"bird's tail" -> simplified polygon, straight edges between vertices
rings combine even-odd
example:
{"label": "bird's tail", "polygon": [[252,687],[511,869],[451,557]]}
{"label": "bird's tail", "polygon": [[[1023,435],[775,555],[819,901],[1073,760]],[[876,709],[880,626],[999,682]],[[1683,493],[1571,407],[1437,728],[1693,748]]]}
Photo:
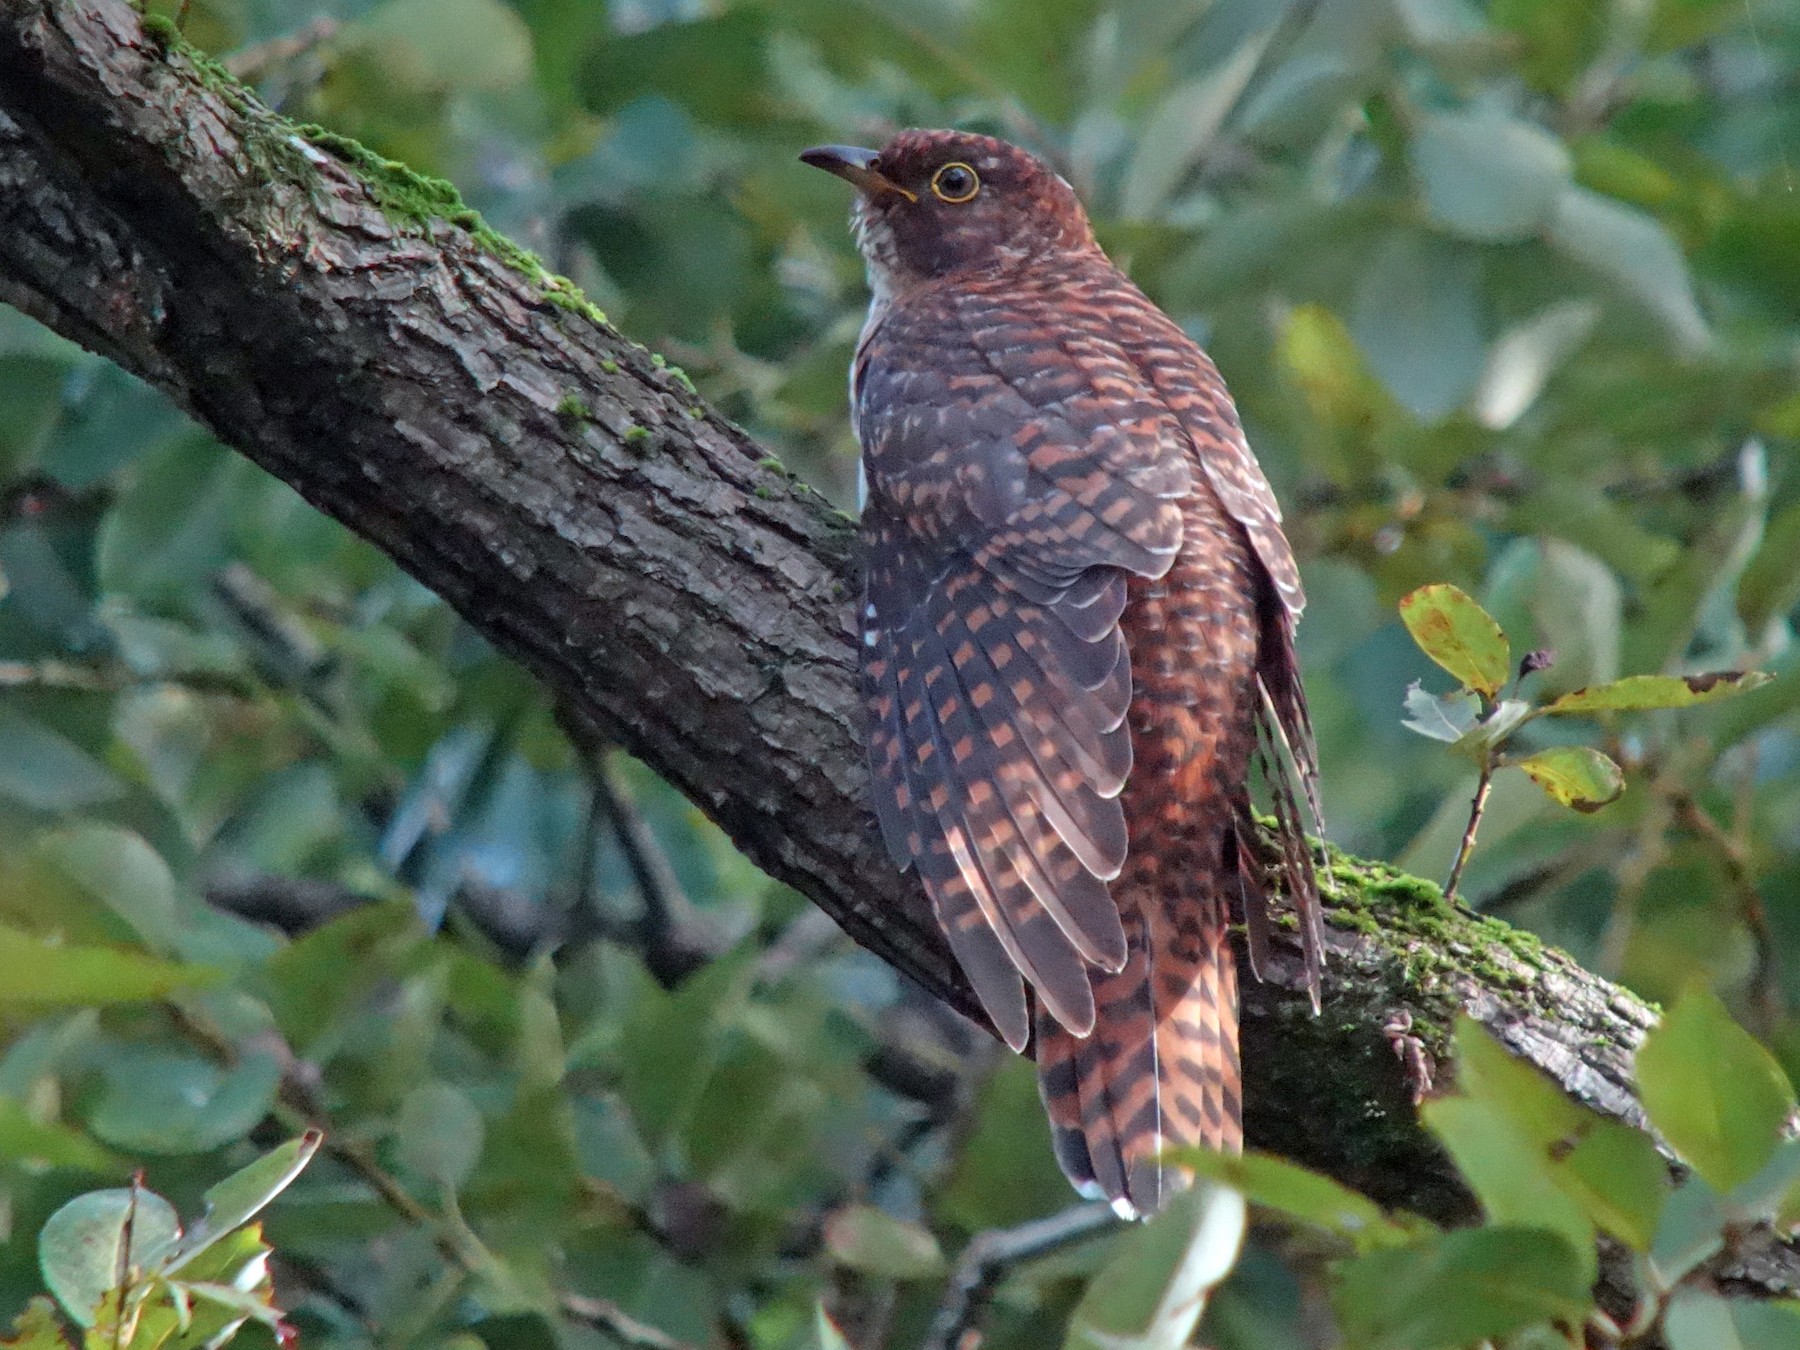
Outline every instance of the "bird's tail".
{"label": "bird's tail", "polygon": [[1082,1194],[1107,1198],[1126,1216],[1153,1214],[1173,1191],[1186,1184],[1183,1172],[1158,1161],[1163,1151],[1200,1145],[1234,1153],[1242,1147],[1237,975],[1228,936],[1222,869],[1211,874],[1193,868],[1172,887],[1119,887],[1129,946],[1126,965],[1115,974],[1092,971],[1094,998],[1101,1015],[1091,1036],[1077,1038],[1039,1007],[1036,1028],[1040,1088],[1053,1130],[1056,1155],[1066,1174]]}

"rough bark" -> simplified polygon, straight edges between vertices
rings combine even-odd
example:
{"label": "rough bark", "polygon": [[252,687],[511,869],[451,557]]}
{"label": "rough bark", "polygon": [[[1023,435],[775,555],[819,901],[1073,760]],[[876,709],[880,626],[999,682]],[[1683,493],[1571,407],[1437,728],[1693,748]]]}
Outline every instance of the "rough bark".
{"label": "rough bark", "polygon": [[[124,0],[9,0],[0,10],[0,298],[158,387],[219,436],[386,551],[590,722],[688,793],[761,867],[810,896],[856,938],[935,995],[980,1020],[920,893],[885,860],[865,806],[854,691],[852,526],[698,400],[685,380],[605,324],[576,295],[483,229],[448,193],[329,137],[279,120],[217,70],[146,29]],[[1626,1068],[1654,1013],[1643,1002],[1499,923],[1447,908],[1434,887],[1376,865],[1333,859],[1326,1009],[1315,1020],[1298,992],[1298,957],[1284,946],[1268,983],[1245,988],[1250,1137],[1390,1200],[1440,1211],[1457,1203],[1454,1185],[1416,1124],[1401,1063],[1384,1028],[1405,1012],[1429,1054],[1462,1008],[1576,1096],[1609,1115],[1640,1121]]]}

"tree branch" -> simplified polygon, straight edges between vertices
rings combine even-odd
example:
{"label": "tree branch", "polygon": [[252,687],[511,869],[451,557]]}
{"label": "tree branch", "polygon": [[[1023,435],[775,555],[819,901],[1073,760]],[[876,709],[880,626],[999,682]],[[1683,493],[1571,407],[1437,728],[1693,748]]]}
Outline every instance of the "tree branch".
{"label": "tree branch", "polygon": [[[760,867],[811,897],[850,934],[942,1000],[981,1020],[919,890],[886,860],[865,807],[851,636],[852,527],[698,400],[685,380],[613,330],[564,284],[484,228],[446,186],[412,177],[343,141],[278,119],[216,67],[149,33],[125,0],[12,0],[0,9],[0,298],[158,387],[212,431],[388,553],[554,691],[594,733],[631,750],[698,803]],[[1428,1050],[1441,1047],[1451,1013],[1464,1008],[1577,1097],[1612,1116],[1641,1121],[1626,1070],[1653,1012],[1640,1001],[1500,923],[1447,908],[1436,888],[1378,865],[1332,860],[1326,1015],[1309,1016],[1295,944],[1279,941],[1269,983],[1245,987],[1249,1137],[1389,1200],[1444,1214],[1466,1203],[1411,1111],[1405,1080],[1381,1030],[1403,1009]]]}

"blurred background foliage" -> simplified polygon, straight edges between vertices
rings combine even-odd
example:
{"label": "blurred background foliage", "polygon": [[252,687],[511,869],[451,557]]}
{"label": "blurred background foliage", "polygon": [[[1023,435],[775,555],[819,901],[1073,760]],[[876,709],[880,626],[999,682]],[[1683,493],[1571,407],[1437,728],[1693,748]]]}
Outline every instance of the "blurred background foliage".
{"label": "blurred background foliage", "polygon": [[[28,1237],[67,1196],[141,1162],[179,1207],[309,1113],[329,1122],[334,1146],[268,1217],[284,1305],[311,1344],[605,1345],[580,1299],[604,1299],[691,1345],[810,1345],[817,1298],[844,1309],[855,1345],[918,1345],[952,1256],[971,1233],[1064,1208],[1029,1069],[974,1041],[743,861],[692,808],[632,761],[566,737],[553,705],[423,588],[115,369],[0,310],[0,1228]],[[839,502],[854,495],[844,376],[866,298],[840,184],[795,162],[799,148],[925,124],[992,130],[1050,156],[1089,203],[1104,244],[1220,362],[1287,511],[1313,599],[1301,635],[1336,841],[1441,878],[1460,833],[1475,770],[1399,725],[1406,683],[1442,684],[1394,617],[1400,594],[1446,580],[1479,597],[1523,648],[1555,649],[1542,692],[1640,672],[1793,666],[1800,548],[1800,2],[1785,0],[462,0],[192,0],[184,31],[282,109],[454,182],[489,221],[580,283],[621,329],[684,366],[706,395]],[[1559,811],[1519,774],[1501,774],[1463,893],[1653,999],[1710,984],[1794,1073],[1800,1059],[1800,681],[1790,674],[1731,704],[1572,729],[1628,766],[1625,798],[1591,818]],[[1207,1321],[1217,1346],[1312,1345],[1319,1300],[1306,1272],[1255,1244]],[[1045,1345],[1104,1256],[1103,1242],[1024,1268],[998,1288],[991,1345]],[[0,1311],[41,1288],[29,1240],[0,1246]]]}

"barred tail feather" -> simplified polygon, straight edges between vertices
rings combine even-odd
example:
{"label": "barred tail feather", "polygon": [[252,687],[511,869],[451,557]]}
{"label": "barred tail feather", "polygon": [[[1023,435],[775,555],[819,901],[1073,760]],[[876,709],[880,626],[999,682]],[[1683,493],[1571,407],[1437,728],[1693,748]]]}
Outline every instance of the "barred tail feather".
{"label": "barred tail feather", "polygon": [[1080,1193],[1109,1199],[1126,1216],[1154,1213],[1186,1180],[1182,1171],[1159,1161],[1168,1150],[1199,1146],[1234,1152],[1242,1148],[1241,1083],[1237,1031],[1237,979],[1219,889],[1224,877],[1185,878],[1155,898],[1141,892],[1126,896],[1128,949],[1126,966],[1115,974],[1093,973],[1095,1001],[1102,1014],[1092,1036],[1077,1038],[1039,1008],[1037,1027],[1040,1088],[1051,1123],[1057,1160]]}

